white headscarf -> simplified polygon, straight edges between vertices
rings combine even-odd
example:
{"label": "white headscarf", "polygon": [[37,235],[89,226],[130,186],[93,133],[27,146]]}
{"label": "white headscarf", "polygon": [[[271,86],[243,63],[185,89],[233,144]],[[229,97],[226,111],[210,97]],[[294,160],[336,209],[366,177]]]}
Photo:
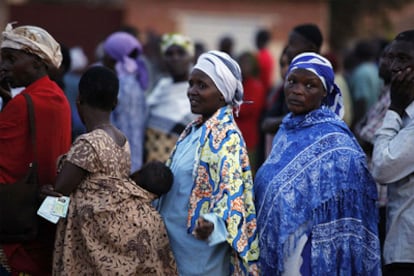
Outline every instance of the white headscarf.
{"label": "white headscarf", "polygon": [[218,51],[210,51],[203,54],[198,58],[196,65],[192,69],[197,69],[202,71],[210,77],[218,89],[224,97],[227,104],[229,104],[235,107],[236,116],[243,101],[243,90],[241,70],[237,62],[224,52]]}
{"label": "white headscarf", "polygon": [[8,23],[6,27],[2,34],[2,39],[0,48],[10,48],[25,51],[35,55],[46,61],[48,63],[53,65],[57,68],[59,68],[62,61],[62,56],[60,46],[58,42],[46,31],[40,27],[32,26],[20,26],[13,29],[12,23]]}

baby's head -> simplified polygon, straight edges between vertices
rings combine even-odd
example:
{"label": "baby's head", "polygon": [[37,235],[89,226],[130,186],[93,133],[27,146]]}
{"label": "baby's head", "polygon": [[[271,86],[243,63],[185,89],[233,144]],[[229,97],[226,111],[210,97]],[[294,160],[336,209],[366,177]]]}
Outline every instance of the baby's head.
{"label": "baby's head", "polygon": [[132,174],[131,177],[138,185],[146,190],[159,196],[168,192],[173,184],[173,175],[169,167],[162,162],[158,161],[151,161],[151,162],[144,164],[141,169]]}

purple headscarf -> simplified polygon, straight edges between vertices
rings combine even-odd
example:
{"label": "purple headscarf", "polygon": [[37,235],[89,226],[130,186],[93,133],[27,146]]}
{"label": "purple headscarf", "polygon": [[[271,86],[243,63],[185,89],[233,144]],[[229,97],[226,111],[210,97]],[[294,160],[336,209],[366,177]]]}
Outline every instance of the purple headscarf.
{"label": "purple headscarf", "polygon": [[[141,57],[142,53],[142,47],[138,40],[131,35],[125,32],[115,32],[106,39],[104,43],[104,51],[111,57],[117,61],[115,68],[118,74],[132,73],[136,72],[138,81],[142,89],[147,89],[149,81],[148,72],[147,68],[144,62]],[[136,59],[129,57],[129,55],[133,50],[137,50],[138,54]]]}

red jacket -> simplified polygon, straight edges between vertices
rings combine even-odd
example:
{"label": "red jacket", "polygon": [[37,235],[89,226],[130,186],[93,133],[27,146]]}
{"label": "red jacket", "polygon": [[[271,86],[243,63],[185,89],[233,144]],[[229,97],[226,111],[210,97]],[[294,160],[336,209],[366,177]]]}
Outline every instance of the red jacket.
{"label": "red jacket", "polygon": [[239,114],[235,119],[244,138],[248,149],[254,149],[258,145],[260,136],[260,119],[265,107],[265,101],[266,97],[264,88],[260,80],[250,77],[243,79],[244,101],[251,101],[254,103],[248,103],[242,104]]}
{"label": "red jacket", "polygon": [[[38,159],[38,166],[39,180],[41,184],[54,184],[56,173],[56,159],[69,150],[71,143],[71,123],[70,106],[63,92],[56,83],[45,76],[30,85],[18,95],[11,100],[0,113],[0,183],[12,183],[24,176],[28,169],[28,164],[33,160],[32,147],[29,132],[28,113],[26,99],[21,94],[25,93],[31,95],[34,105]],[[2,245],[11,267],[36,275],[43,273],[40,267],[44,265],[37,262],[44,262],[53,252],[42,252],[44,245],[38,241],[24,245],[16,244]],[[53,242],[54,231],[49,234],[49,240]],[[42,259],[42,253],[49,255]],[[33,252],[33,247],[38,249]]]}
{"label": "red jacket", "polygon": [[257,55],[258,65],[260,70],[259,72],[260,76],[260,80],[261,80],[264,86],[265,91],[266,95],[269,91],[273,84],[274,66],[274,61],[272,55],[269,50],[265,49],[261,49],[258,53]]}

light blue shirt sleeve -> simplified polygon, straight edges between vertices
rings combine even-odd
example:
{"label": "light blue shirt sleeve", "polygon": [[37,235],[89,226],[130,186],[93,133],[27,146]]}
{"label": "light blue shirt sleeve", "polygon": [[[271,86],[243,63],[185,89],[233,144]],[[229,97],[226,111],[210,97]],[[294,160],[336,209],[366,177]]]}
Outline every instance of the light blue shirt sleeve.
{"label": "light blue shirt sleeve", "polygon": [[412,138],[414,134],[414,118],[412,117],[414,114],[414,103],[411,103],[405,111],[408,116],[403,119],[395,112],[391,110],[388,110],[385,116],[382,127],[376,132],[375,140],[372,163],[373,164],[372,173],[376,180],[381,183],[392,183],[401,179],[413,173],[414,156],[411,151],[414,147],[414,141]]}
{"label": "light blue shirt sleeve", "polygon": [[208,239],[208,244],[209,246],[213,246],[223,242],[226,242],[226,239],[228,234],[225,223],[222,219],[215,214],[213,213],[209,213],[207,214],[203,214],[202,217],[206,220],[214,224],[214,229]]}

